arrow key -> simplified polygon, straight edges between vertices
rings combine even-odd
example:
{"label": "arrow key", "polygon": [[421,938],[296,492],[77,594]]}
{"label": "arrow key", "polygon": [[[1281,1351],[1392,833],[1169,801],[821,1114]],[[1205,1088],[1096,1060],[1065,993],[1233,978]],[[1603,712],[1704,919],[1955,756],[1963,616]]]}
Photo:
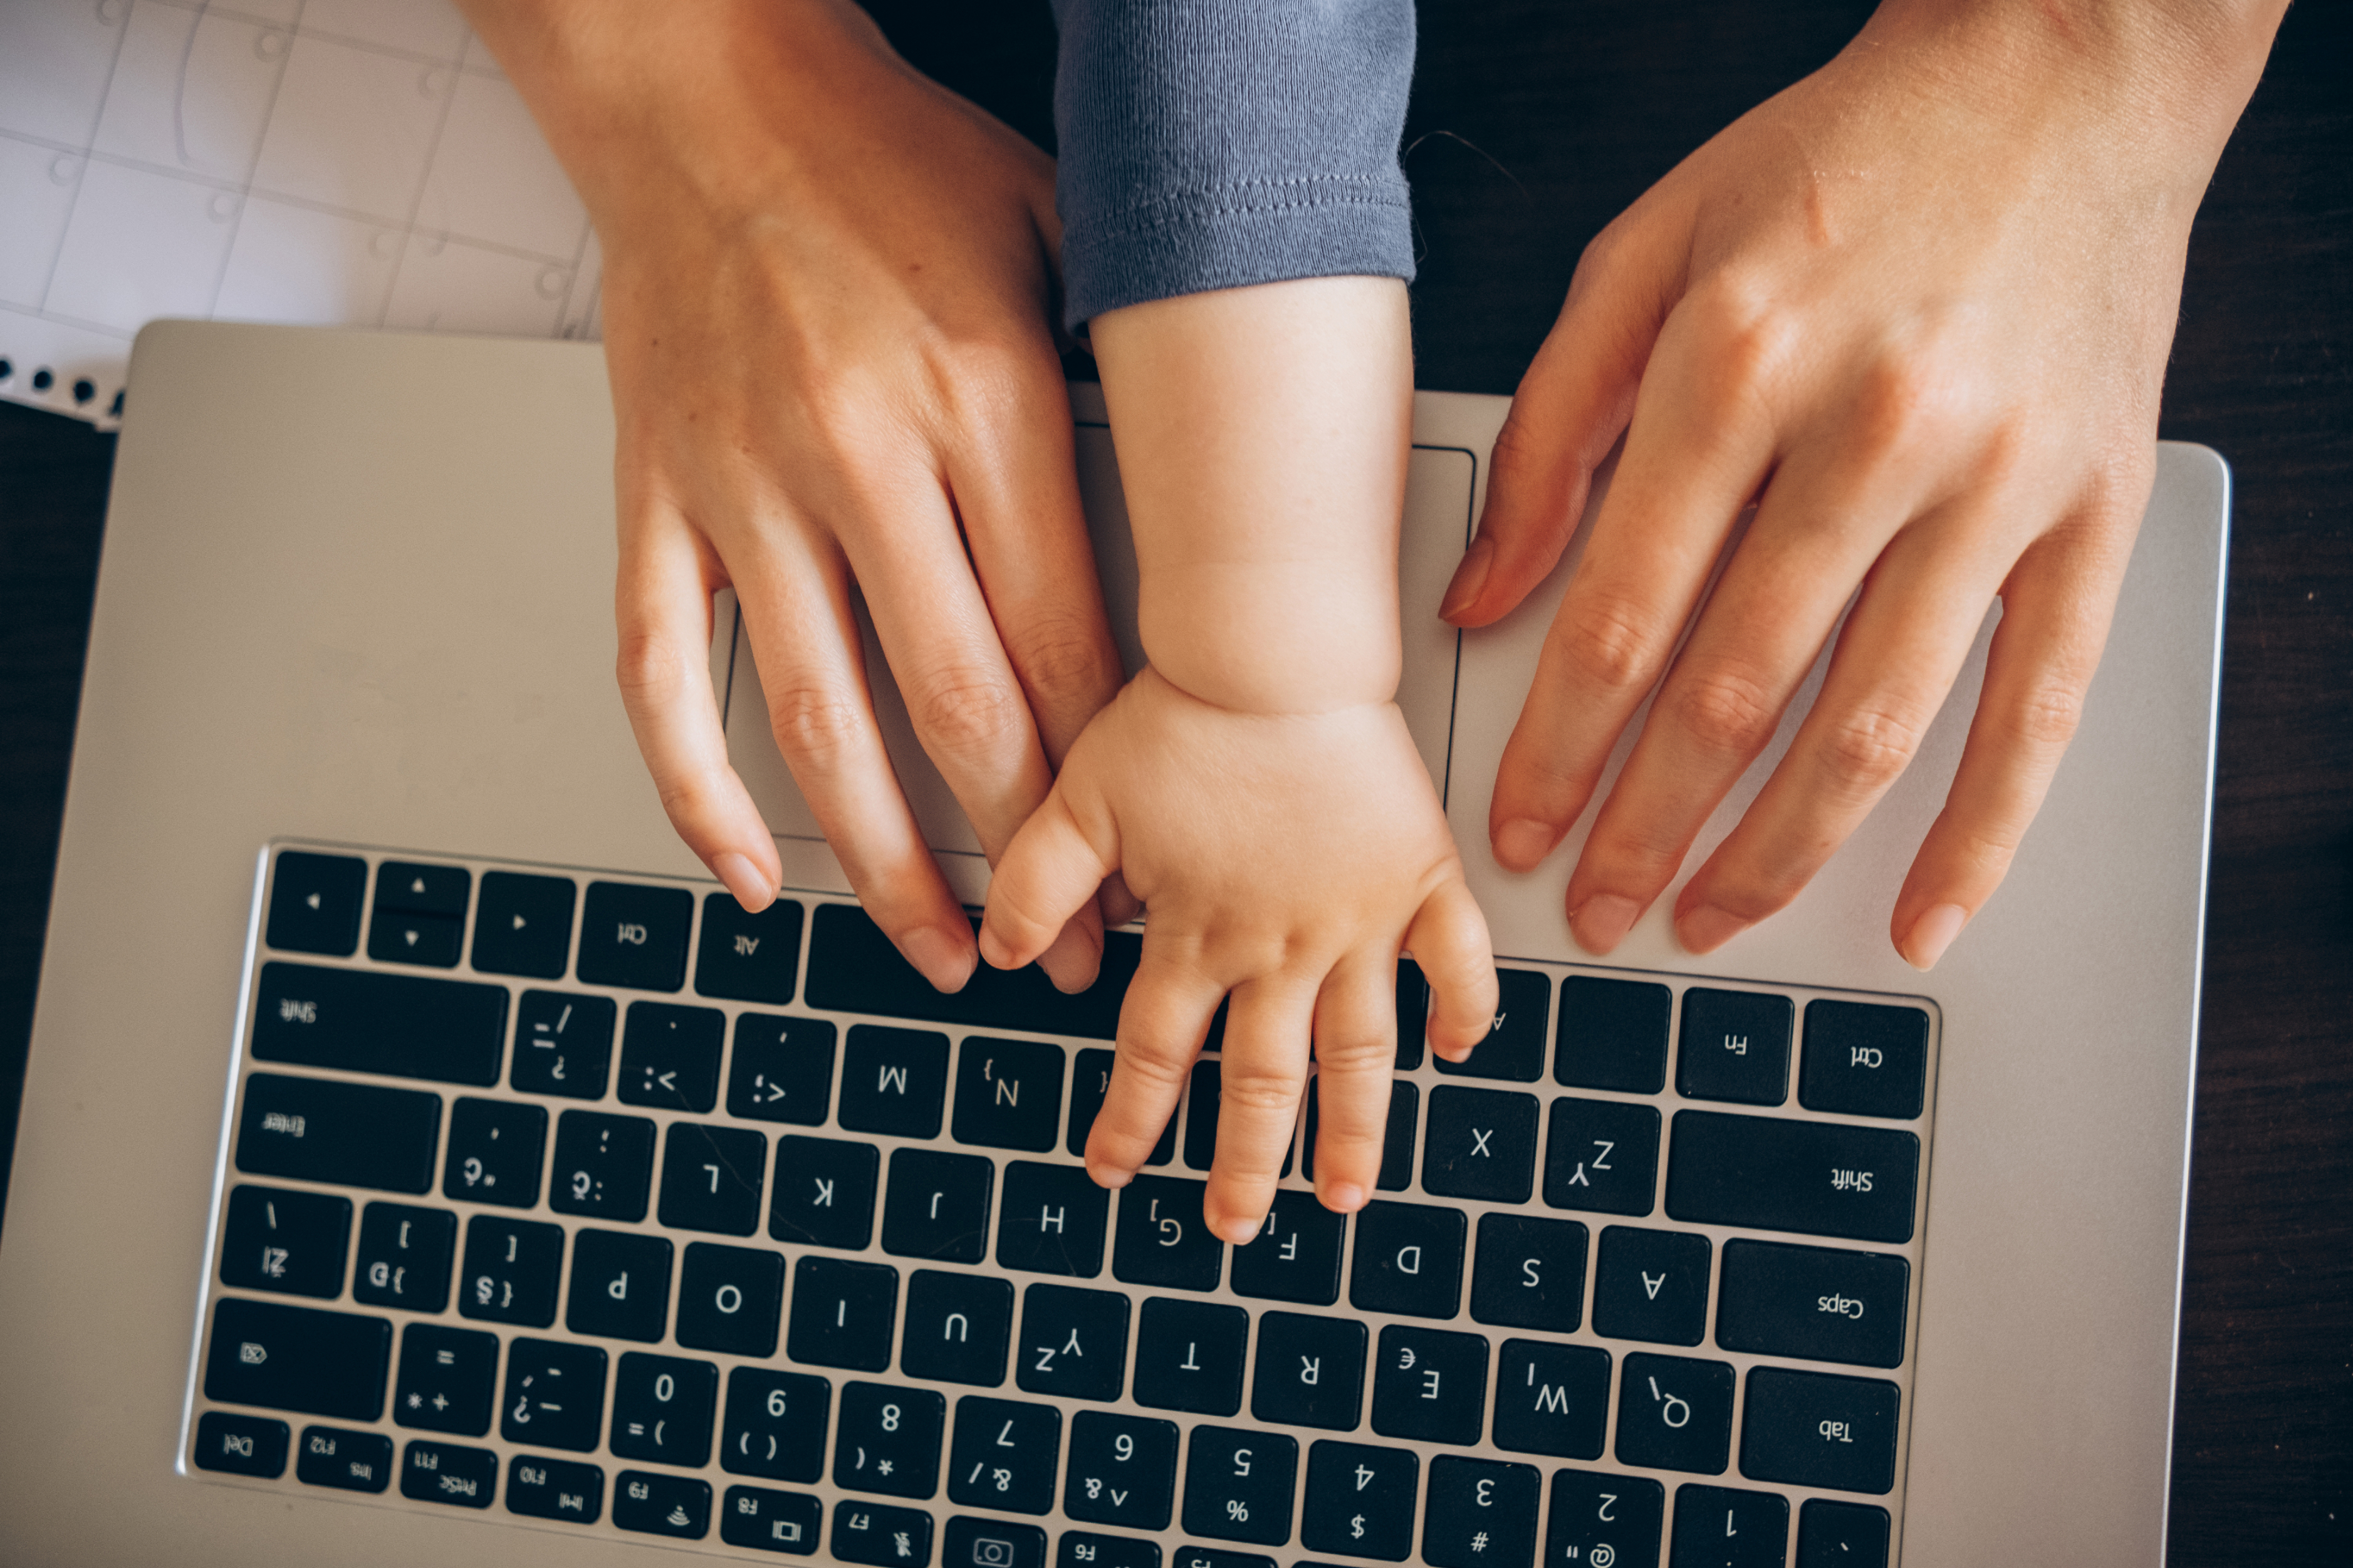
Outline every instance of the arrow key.
{"label": "arrow key", "polygon": [[571,879],[490,870],[482,877],[471,963],[478,972],[547,979],[561,979],[567,967],[576,890]]}

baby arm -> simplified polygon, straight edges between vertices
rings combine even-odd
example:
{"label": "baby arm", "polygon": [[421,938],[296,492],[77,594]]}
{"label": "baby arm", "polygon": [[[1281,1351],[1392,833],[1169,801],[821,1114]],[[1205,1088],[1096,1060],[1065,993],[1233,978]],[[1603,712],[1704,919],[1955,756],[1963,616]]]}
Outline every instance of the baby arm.
{"label": "baby arm", "polygon": [[1142,962],[1122,1009],[1117,1065],[1086,1153],[1096,1180],[1121,1186],[1140,1168],[1167,1120],[1218,1005],[1229,996],[1219,1136],[1204,1212],[1213,1232],[1239,1245],[1256,1234],[1289,1151],[1312,1047],[1322,1082],[1314,1175],[1326,1206],[1352,1212],[1370,1196],[1379,1165],[1395,1045],[1395,961],[1409,950],[1432,984],[1431,1047],[1457,1060],[1486,1035],[1497,995],[1489,942],[1434,791],[1393,699],[1400,672],[1396,543],[1409,442],[1410,350],[1405,287],[1394,279],[1342,276],[1269,284],[1132,305],[1097,317],[1092,330],[1116,440],[1140,571],[1139,625],[1149,665],[1082,734],[1048,798],[997,865],[979,942],[984,958],[1005,968],[1030,962],[1114,870],[1149,910]]}

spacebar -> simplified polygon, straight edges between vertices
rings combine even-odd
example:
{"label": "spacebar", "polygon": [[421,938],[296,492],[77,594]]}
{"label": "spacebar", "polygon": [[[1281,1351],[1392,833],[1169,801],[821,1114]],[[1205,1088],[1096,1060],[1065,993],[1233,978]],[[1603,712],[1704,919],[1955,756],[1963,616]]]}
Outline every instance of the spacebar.
{"label": "spacebar", "polygon": [[1666,1210],[1675,1220],[1894,1243],[1907,1242],[1913,1235],[1919,1140],[1908,1131],[1684,1110],[1674,1114]]}
{"label": "spacebar", "polygon": [[1060,993],[1036,965],[1008,973],[981,963],[961,992],[939,993],[908,963],[862,910],[853,905],[820,905],[815,912],[807,990],[807,1004],[816,1009],[1109,1040],[1115,1037],[1121,1004],[1140,956],[1140,937],[1130,932],[1107,931],[1100,972],[1092,987],[1075,995]]}

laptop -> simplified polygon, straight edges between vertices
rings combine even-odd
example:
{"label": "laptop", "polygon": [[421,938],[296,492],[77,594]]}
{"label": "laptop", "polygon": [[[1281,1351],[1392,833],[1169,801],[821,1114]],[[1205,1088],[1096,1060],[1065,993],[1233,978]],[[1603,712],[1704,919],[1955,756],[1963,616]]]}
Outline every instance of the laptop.
{"label": "laptop", "polygon": [[[1261,1568],[1415,1562],[1442,1568],[2158,1563],[2162,1560],[2229,484],[2213,452],[2169,444],[2083,730],[2008,883],[1932,974],[1890,951],[1886,910],[1950,780],[1982,673],[1983,640],[1911,772],[1792,908],[1709,957],[1681,952],[1658,907],[1605,963],[1570,943],[1559,907],[1576,842],[1525,877],[1495,867],[1483,831],[1494,769],[1576,551],[1510,619],[1457,635],[1434,609],[1478,515],[1503,398],[1419,394],[1403,542],[1404,708],[1493,931],[1504,998],[1489,1039],[1459,1068],[1422,1050],[1419,976],[1400,966],[1398,1067],[1378,1201],[1344,1223],[1311,1195],[1313,1110],[1266,1230],[1229,1248],[1198,1224],[1219,1082],[1212,1052],[1144,1175],[1115,1195],[1087,1184],[1077,1155],[1102,1095],[1137,930],[1114,932],[1095,989],[1064,998],[1029,972],[932,993],[864,919],[776,756],[732,605],[711,649],[732,755],[780,838],[788,892],[747,918],[670,835],[611,689],[612,420],[600,353],[589,346],[165,322],[139,338],[119,453],[0,1268],[0,1558],[14,1563],[607,1563],[704,1556],[936,1568]],[[1111,605],[1133,665],[1134,569],[1100,393],[1073,386],[1079,458]],[[900,773],[959,895],[980,901],[987,866],[884,682],[881,710]],[[1694,854],[1727,831],[1785,743],[1812,688]]]}

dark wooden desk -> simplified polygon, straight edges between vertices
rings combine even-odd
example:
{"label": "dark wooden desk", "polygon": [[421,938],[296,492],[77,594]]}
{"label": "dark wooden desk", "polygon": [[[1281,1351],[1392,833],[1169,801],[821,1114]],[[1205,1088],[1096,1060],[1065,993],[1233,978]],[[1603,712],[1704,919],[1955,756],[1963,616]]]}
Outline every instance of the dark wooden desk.
{"label": "dark wooden desk", "polygon": [[[2288,18],[2268,75],[2221,167],[2194,240],[2163,433],[2216,446],[2238,476],[2173,1489],[2173,1562],[2185,1564],[2353,1563],[2353,7],[2306,3]],[[1424,258],[1415,301],[1421,385],[1507,394],[1550,322],[1583,243],[1660,174],[1731,118],[1830,57],[1871,8],[1853,0],[1665,5],[1631,0],[1426,2],[1409,153]],[[31,1007],[112,441],[59,418],[0,405],[0,1104],[12,1113]],[[875,5],[915,62],[1050,144],[1051,31],[1042,4]],[[2031,1542],[1989,1543],[1989,1556],[2042,1568]]]}

